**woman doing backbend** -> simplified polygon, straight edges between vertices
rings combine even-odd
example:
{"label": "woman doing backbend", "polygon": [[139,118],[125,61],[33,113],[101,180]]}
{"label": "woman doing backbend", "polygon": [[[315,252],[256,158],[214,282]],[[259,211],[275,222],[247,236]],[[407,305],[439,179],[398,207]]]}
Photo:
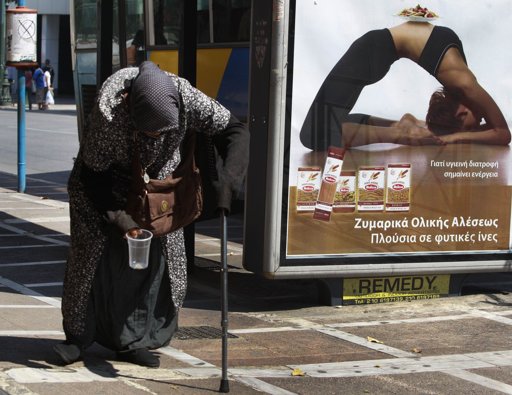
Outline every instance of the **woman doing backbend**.
{"label": "woman doing backbend", "polygon": [[[351,146],[387,142],[413,145],[459,143],[474,143],[508,145],[511,137],[507,122],[494,100],[479,83],[467,65],[461,41],[451,29],[426,23],[407,22],[391,28],[370,31],[354,42],[325,79],[310,108],[300,132],[300,139],[303,145],[314,150],[325,150],[328,145]],[[431,96],[426,122],[420,121],[410,114],[406,114],[398,121],[387,120],[367,115],[350,113],[364,87],[380,80],[385,76],[394,62],[401,58],[410,59],[436,78],[444,87]]]}

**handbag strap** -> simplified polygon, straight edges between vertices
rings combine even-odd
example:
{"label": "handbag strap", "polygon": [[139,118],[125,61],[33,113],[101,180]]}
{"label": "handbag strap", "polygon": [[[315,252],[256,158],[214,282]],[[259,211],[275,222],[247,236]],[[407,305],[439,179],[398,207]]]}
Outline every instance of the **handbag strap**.
{"label": "handbag strap", "polygon": [[139,180],[140,179],[144,180],[143,179],[144,170],[141,163],[140,158],[140,153],[138,145],[137,137],[137,133],[138,132],[134,131],[133,140],[133,146],[132,167],[132,173],[135,179]]}
{"label": "handbag strap", "polygon": [[185,135],[180,148],[180,154],[181,158],[180,163],[177,167],[173,173],[173,176],[180,177],[186,175],[186,173],[192,172],[196,170],[195,157],[196,131],[193,129],[188,129]]}
{"label": "handbag strap", "polygon": [[[173,177],[180,177],[186,175],[187,172],[192,172],[196,170],[195,155],[196,133],[195,129],[188,129],[186,132],[184,137],[180,146],[180,162],[173,173]],[[134,135],[134,147],[132,161],[132,174],[138,179],[143,180],[145,171],[140,160],[140,153],[137,140],[137,133],[135,130]]]}

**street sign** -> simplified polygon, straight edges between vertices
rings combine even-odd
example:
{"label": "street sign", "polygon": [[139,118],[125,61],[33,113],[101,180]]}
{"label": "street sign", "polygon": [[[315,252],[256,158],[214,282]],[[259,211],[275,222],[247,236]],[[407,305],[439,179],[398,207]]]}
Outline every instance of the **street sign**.
{"label": "street sign", "polygon": [[8,66],[21,67],[31,67],[37,63],[37,11],[21,6],[7,10],[6,19],[6,63]]}

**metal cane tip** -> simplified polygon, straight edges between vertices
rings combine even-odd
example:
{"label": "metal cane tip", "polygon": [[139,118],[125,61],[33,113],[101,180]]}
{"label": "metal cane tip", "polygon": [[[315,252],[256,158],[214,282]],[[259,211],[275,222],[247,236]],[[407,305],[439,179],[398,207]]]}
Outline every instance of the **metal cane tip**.
{"label": "metal cane tip", "polygon": [[226,379],[222,379],[221,382],[219,390],[219,392],[224,393],[229,393],[229,381]]}

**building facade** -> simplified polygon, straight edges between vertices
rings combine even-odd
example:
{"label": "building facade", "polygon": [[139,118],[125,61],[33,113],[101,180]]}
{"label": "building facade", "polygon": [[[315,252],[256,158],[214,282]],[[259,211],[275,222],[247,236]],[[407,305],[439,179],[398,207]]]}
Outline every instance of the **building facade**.
{"label": "building facade", "polygon": [[[38,31],[37,48],[38,62],[43,66],[46,59],[50,60],[55,72],[53,84],[56,92],[62,94],[73,94],[73,82],[71,60],[70,25],[70,0],[25,0],[25,7],[37,10]],[[16,6],[15,2],[11,2],[11,6]]]}

